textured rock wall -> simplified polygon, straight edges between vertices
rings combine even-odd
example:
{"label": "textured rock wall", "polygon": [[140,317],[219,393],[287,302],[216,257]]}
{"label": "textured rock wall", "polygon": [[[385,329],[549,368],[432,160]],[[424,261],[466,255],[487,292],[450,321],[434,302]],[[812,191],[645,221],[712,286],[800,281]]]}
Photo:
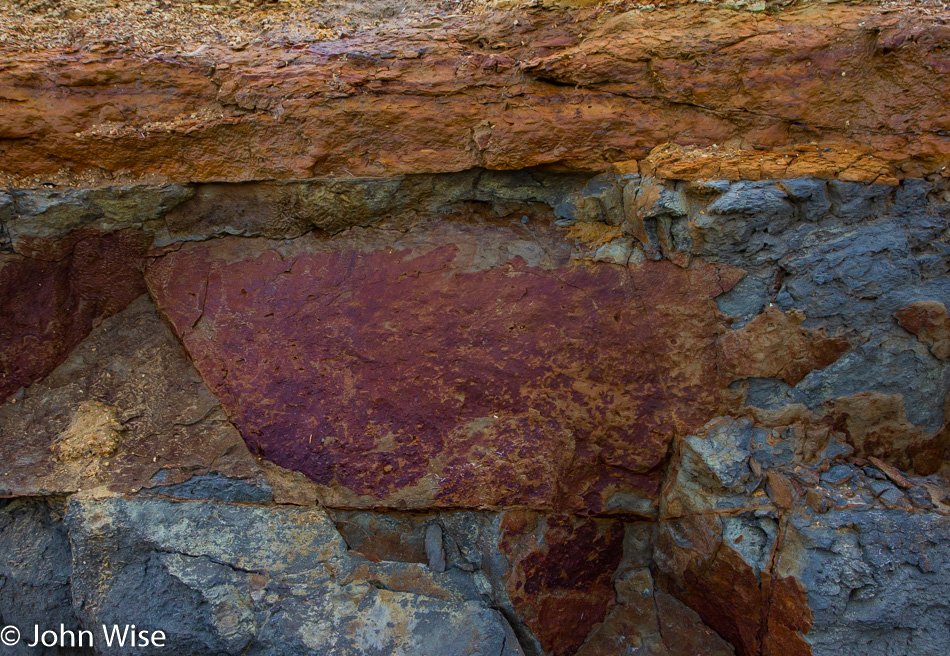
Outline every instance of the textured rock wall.
{"label": "textured rock wall", "polygon": [[[7,2],[20,30],[0,22],[0,51],[14,53],[0,73],[0,625],[94,630],[93,649],[3,647],[14,653],[783,656],[839,654],[943,655],[950,640],[950,318],[950,185],[947,172],[946,10],[936,3],[670,3],[663,7],[590,2],[504,4],[407,2],[400,13],[371,3],[165,4],[107,7],[80,0],[43,6]],[[98,627],[115,623],[165,632],[165,647],[107,645]],[[102,9],[120,37],[104,37],[83,8]]]}

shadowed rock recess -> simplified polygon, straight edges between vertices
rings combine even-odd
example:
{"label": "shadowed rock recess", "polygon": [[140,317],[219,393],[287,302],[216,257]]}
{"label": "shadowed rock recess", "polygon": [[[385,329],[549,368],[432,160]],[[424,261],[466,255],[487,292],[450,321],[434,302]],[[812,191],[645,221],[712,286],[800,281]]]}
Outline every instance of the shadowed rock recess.
{"label": "shadowed rock recess", "polygon": [[[659,5],[591,0],[336,2],[0,0],[0,626],[17,626],[24,639],[0,654],[436,656],[946,656],[950,642],[950,15],[943,2],[671,1]],[[165,637],[145,644],[105,640],[102,627],[128,625]],[[77,647],[58,631],[93,632]],[[57,636],[30,648],[37,627]]]}

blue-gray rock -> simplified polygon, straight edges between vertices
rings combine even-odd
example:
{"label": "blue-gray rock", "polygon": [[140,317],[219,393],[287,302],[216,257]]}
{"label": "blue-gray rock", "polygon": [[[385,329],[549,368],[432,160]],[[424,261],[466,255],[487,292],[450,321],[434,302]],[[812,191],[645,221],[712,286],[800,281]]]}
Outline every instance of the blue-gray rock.
{"label": "blue-gray rock", "polygon": [[852,475],[852,471],[851,468],[845,465],[836,465],[821,474],[821,480],[832,485],[841,485],[850,479]]}
{"label": "blue-gray rock", "polygon": [[[67,506],[62,499],[48,498],[0,500],[0,627],[10,625],[17,627],[24,641],[34,634],[34,625],[58,630],[61,623],[68,630],[76,631],[81,627],[72,607],[71,588],[72,562],[68,538],[62,519]],[[79,656],[92,650],[77,650],[70,652],[53,647],[30,649],[22,642],[14,647],[0,646],[0,653],[21,656],[41,654],[51,656],[69,653]]]}
{"label": "blue-gray rock", "polygon": [[142,629],[165,631],[169,646],[162,652],[96,645],[103,654],[159,653],[284,655],[289,654],[388,654],[513,656],[523,654],[504,616],[485,605],[470,574],[457,569],[439,573],[417,563],[373,563],[352,554],[325,511],[319,509],[171,500],[156,498],[73,498],[67,517],[73,562],[72,596],[84,626],[133,623]]}
{"label": "blue-gray rock", "polygon": [[[268,503],[274,499],[272,490],[266,480],[261,479],[251,480],[237,478],[226,476],[218,472],[195,476],[184,482],[173,485],[154,485],[148,488],[148,492],[181,499],[212,500],[235,502]],[[157,475],[152,480],[157,481]]]}
{"label": "blue-gray rock", "polygon": [[817,656],[865,656],[870,653],[885,656],[943,656],[950,640],[950,517],[895,509],[873,509],[864,511],[832,510],[820,516],[820,521],[808,513],[794,513],[790,523],[792,528],[784,539],[788,547],[779,555],[779,572],[794,573],[803,582],[814,624],[805,637]]}

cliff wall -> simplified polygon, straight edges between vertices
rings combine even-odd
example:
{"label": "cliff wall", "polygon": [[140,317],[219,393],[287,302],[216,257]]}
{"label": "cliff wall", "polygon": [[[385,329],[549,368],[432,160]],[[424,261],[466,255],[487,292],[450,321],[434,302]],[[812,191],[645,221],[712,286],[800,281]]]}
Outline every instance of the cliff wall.
{"label": "cliff wall", "polygon": [[[663,655],[942,654],[950,642],[950,169],[950,15],[940,2],[552,2],[108,3],[8,1],[0,29],[0,482],[0,622],[22,633],[11,653]],[[164,632],[164,645],[109,645],[98,628],[104,623]],[[94,631],[94,645],[26,647],[35,633],[60,626]]]}

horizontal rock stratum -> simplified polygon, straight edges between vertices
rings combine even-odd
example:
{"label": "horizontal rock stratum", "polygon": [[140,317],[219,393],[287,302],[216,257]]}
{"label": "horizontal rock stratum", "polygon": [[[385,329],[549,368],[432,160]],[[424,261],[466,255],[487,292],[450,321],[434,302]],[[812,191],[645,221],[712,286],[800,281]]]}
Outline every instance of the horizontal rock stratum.
{"label": "horizontal rock stratum", "polygon": [[144,653],[102,640],[100,625],[129,625],[166,636],[154,654],[653,656],[944,656],[950,643],[950,171],[950,14],[940,2],[599,2],[595,0],[338,2],[2,0],[0,81],[0,626],[96,631],[87,654]]}
{"label": "horizontal rock stratum", "polygon": [[473,168],[512,169],[541,166],[600,171],[617,161],[644,159],[653,148],[666,142],[784,152],[815,145],[883,159],[893,176],[917,175],[942,169],[950,160],[950,121],[947,114],[950,28],[939,11],[908,4],[780,3],[763,11],[714,3],[671,2],[665,8],[624,3],[526,3],[497,9],[476,1],[449,15],[436,9],[456,3],[413,2],[409,8],[427,10],[415,19],[388,18],[377,26],[326,39],[326,29],[265,29],[228,42],[226,35],[186,44],[161,32],[170,28],[158,6],[143,24],[93,44],[83,40],[84,20],[75,20],[73,39],[53,39],[45,49],[41,26],[31,41],[13,33],[0,50],[13,55],[0,71],[0,174],[45,177],[65,171],[93,177],[158,176],[177,181],[239,181],[335,175],[377,176],[455,171]]}

